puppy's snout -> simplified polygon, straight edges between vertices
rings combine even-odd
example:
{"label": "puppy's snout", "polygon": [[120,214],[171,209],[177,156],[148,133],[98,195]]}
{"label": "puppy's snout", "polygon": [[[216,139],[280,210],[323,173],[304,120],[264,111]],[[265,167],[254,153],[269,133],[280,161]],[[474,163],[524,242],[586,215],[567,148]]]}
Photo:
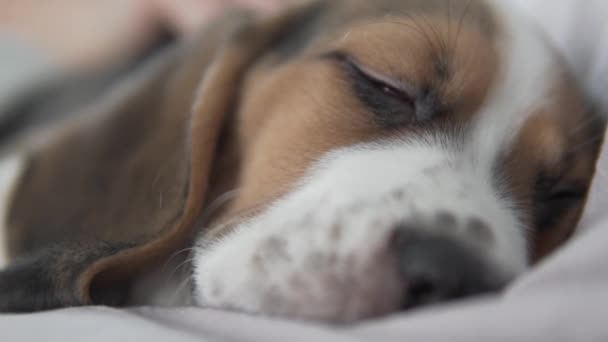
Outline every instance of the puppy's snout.
{"label": "puppy's snout", "polygon": [[499,290],[502,286],[500,278],[488,264],[487,259],[479,249],[462,238],[448,234],[441,234],[424,227],[399,226],[393,237],[393,245],[394,251],[397,255],[397,266],[404,285],[404,309],[413,308]]}

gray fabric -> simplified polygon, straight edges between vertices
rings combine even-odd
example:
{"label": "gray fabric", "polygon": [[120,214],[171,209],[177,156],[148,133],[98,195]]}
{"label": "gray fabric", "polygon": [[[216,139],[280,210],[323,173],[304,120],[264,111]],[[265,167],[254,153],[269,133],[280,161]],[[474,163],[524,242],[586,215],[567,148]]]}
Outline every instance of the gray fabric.
{"label": "gray fabric", "polygon": [[[588,206],[577,236],[563,249],[514,283],[503,295],[408,313],[347,327],[333,327],[308,323],[284,321],[211,310],[193,309],[168,309],[146,308],[119,310],[104,308],[80,308],[28,315],[0,316],[0,340],[5,341],[170,341],[178,342],[197,341],[291,341],[417,341],[448,342],[461,341],[476,342],[501,341],[524,342],[608,341],[608,148],[605,148]],[[608,36],[601,36],[600,32],[608,32],[608,23],[602,18],[608,11],[608,0],[512,0],[522,3],[545,27],[594,94],[607,105],[606,98],[601,96],[608,86]],[[590,44],[573,38],[575,34],[592,40]],[[575,14],[581,15],[583,19],[567,20]],[[604,39],[604,43],[597,42],[598,38]]]}
{"label": "gray fabric", "polygon": [[47,58],[40,52],[27,45],[20,43],[14,36],[0,32],[0,109],[12,104],[13,100],[33,88],[49,80],[58,74],[57,65]]}

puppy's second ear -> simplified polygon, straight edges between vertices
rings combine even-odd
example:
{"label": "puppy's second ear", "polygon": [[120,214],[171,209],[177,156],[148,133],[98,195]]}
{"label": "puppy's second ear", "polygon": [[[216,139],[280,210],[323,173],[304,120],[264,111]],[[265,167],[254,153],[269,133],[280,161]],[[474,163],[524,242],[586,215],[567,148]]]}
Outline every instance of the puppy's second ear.
{"label": "puppy's second ear", "polygon": [[[97,108],[102,112],[93,119],[76,123],[47,145],[37,149],[31,154],[26,170],[15,191],[8,224],[9,251],[12,257],[25,261],[19,262],[1,275],[8,285],[11,275],[18,278],[39,270],[47,278],[31,288],[35,292],[19,297],[0,293],[0,299],[9,297],[13,301],[27,297],[35,300],[24,303],[12,303],[12,307],[24,310],[99,303],[95,298],[105,298],[140,273],[161,263],[163,259],[189,241],[193,234],[193,226],[203,206],[218,139],[227,114],[235,104],[243,75],[254,61],[273,43],[289,20],[288,15],[257,22],[249,15],[241,13],[224,19],[205,33],[192,47],[154,61],[133,84],[119,85],[114,94]],[[124,246],[110,249],[87,248],[91,246]],[[41,257],[50,250],[52,258]],[[62,284],[59,289],[51,284]]]}

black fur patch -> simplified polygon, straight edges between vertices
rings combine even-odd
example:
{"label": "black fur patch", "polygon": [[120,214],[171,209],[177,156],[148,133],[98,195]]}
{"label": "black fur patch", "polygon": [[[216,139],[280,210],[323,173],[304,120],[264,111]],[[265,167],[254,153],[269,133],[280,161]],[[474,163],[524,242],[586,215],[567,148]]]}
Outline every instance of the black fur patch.
{"label": "black fur patch", "polygon": [[[83,299],[78,297],[78,278],[85,269],[101,258],[113,255],[122,250],[132,246],[121,246],[100,241],[66,243],[45,249],[37,253],[16,261],[6,269],[0,272],[0,312],[21,313],[85,305],[91,303],[85,303]],[[128,293],[126,284],[123,288],[110,291],[105,291],[101,294],[92,293],[94,304],[118,306],[125,303]]]}

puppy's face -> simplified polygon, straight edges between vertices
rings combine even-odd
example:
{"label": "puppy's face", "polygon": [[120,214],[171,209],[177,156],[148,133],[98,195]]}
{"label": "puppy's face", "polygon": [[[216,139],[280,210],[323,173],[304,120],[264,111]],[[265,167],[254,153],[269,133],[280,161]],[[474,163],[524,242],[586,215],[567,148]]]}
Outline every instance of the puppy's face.
{"label": "puppy's face", "polygon": [[[539,257],[548,253],[569,236],[580,215],[593,172],[604,124],[595,117],[558,58],[533,27],[506,8],[483,1],[350,1],[331,1],[302,10],[301,20],[248,75],[231,128],[227,130],[214,179],[216,197],[229,200],[202,232],[197,243],[194,262],[194,291],[197,304],[269,314],[317,319],[347,321],[500,289]],[[233,196],[219,196],[234,189]]]}

